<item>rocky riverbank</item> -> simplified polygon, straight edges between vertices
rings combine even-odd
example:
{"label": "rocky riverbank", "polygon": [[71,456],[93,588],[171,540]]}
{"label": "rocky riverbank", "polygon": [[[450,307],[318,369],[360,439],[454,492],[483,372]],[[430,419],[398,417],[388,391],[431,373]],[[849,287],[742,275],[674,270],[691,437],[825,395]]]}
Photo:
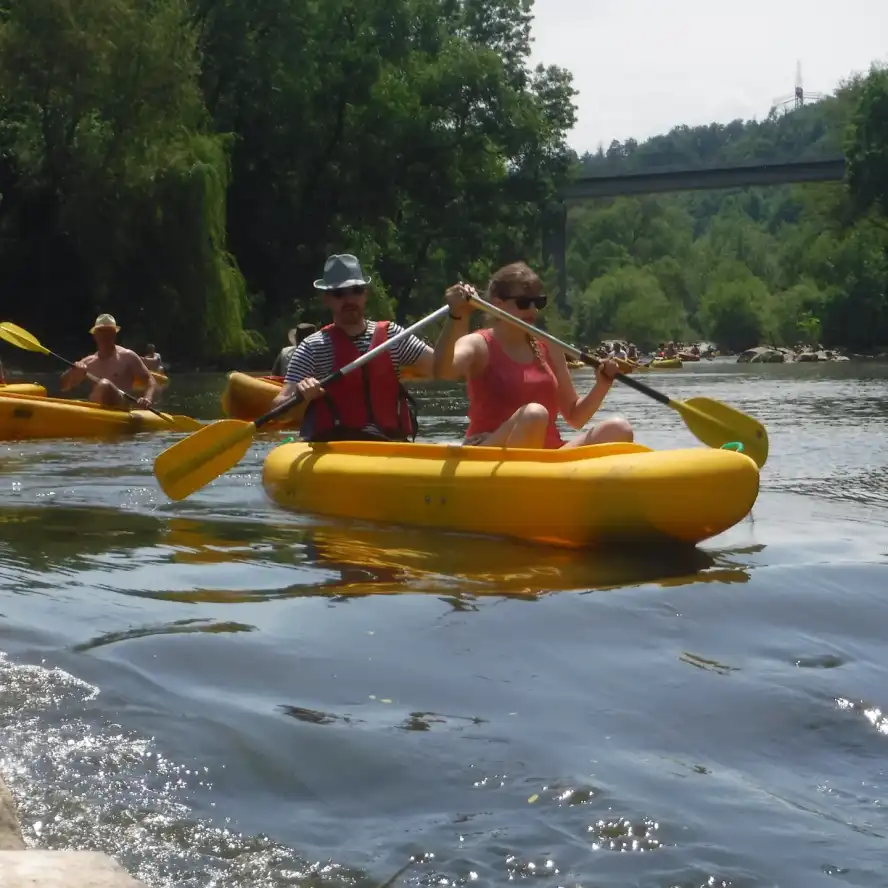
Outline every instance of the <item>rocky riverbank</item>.
{"label": "rocky riverbank", "polygon": [[136,881],[118,864],[105,854],[85,851],[50,851],[27,848],[23,838],[13,798],[0,779],[0,888],[92,888],[144,888],[143,883]]}
{"label": "rocky riverbank", "polygon": [[748,349],[737,356],[737,363],[839,362],[872,360],[883,361],[888,360],[888,351],[872,355],[854,354],[846,354],[836,349],[792,349],[783,347],[767,346],[760,346]]}

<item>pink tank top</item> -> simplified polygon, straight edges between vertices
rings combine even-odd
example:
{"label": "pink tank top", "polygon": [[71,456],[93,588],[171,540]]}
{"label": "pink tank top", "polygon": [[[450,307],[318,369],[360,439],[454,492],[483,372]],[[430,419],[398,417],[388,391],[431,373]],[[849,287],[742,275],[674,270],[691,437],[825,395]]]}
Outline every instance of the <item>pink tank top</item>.
{"label": "pink tank top", "polygon": [[465,437],[494,432],[520,408],[531,403],[538,403],[547,408],[550,418],[543,447],[555,449],[564,444],[555,424],[560,409],[557,380],[551,367],[547,345],[537,340],[544,358],[544,367],[537,359],[527,364],[516,362],[506,354],[489,329],[479,331],[487,343],[488,355],[487,367],[481,375],[467,380],[469,426]]}

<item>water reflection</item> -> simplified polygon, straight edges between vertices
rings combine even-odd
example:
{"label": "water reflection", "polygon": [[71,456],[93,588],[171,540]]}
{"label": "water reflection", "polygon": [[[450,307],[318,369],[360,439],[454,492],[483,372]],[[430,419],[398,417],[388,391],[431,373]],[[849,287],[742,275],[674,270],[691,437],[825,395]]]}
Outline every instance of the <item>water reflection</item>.
{"label": "water reflection", "polygon": [[287,597],[323,595],[342,601],[359,596],[428,593],[440,595],[458,609],[470,609],[472,596],[505,595],[532,598],[549,592],[604,590],[652,583],[667,586],[699,582],[746,582],[750,576],[736,556],[760,550],[758,546],[730,553],[712,553],[699,549],[673,548],[651,549],[615,549],[592,554],[545,547],[528,547],[513,541],[413,529],[331,524],[306,528],[269,527],[261,524],[230,525],[176,518],[169,521],[161,543],[168,548],[175,563],[222,566],[257,561],[294,569],[299,582],[272,589],[197,589],[158,593],[155,597],[176,600],[230,603]]}
{"label": "water reflection", "polygon": [[44,508],[30,506],[5,508],[0,513],[0,554],[5,562],[25,568],[44,571],[92,566],[92,559],[98,555],[129,554],[136,549],[155,545],[163,528],[153,516],[104,508],[93,509],[60,507]]}
{"label": "water reflection", "polygon": [[255,631],[255,627],[238,622],[191,619],[185,619],[154,626],[141,627],[123,631],[111,632],[96,636],[86,642],[71,646],[74,652],[84,652],[123,641],[162,635],[205,633],[235,633]]}
{"label": "water reflection", "polygon": [[750,578],[743,558],[762,547],[724,552],[682,548],[613,548],[593,553],[523,545],[516,541],[404,528],[368,527],[346,522],[309,526],[271,527],[262,522],[217,522],[98,509],[56,509],[24,508],[0,513],[3,526],[4,574],[18,585],[34,582],[39,571],[41,583],[51,582],[50,574],[114,569],[134,575],[127,582],[116,582],[116,591],[132,596],[184,602],[237,603],[320,595],[343,601],[360,596],[429,593],[441,596],[458,609],[470,609],[474,596],[505,595],[528,598],[559,591],[598,591],[650,584],[672,586],[694,583],[744,583]]}

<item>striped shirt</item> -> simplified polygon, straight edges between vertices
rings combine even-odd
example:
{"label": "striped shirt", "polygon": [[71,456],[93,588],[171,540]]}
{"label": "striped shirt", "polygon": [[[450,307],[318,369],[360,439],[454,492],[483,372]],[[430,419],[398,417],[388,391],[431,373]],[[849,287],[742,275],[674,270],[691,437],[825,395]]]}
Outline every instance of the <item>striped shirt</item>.
{"label": "striped shirt", "polygon": [[[296,383],[311,376],[320,381],[333,373],[334,355],[332,341],[323,330],[313,333],[301,342],[291,354],[286,373],[286,383]],[[415,335],[411,335],[399,341],[390,351],[396,370],[399,376],[401,367],[413,365],[430,346]],[[376,321],[367,320],[365,331],[352,339],[359,354],[364,355],[369,348],[372,337],[376,328]],[[404,329],[391,321],[388,328],[388,338],[392,338]]]}

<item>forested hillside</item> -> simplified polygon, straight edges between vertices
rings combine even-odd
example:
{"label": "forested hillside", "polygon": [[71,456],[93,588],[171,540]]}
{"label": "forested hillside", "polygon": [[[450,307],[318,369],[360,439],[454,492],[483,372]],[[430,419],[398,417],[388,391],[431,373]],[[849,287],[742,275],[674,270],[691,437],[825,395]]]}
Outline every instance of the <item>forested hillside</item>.
{"label": "forested hillside", "polygon": [[[884,146],[884,135],[867,130],[867,108],[860,103],[886,95],[886,76],[875,72],[868,80],[852,79],[833,96],[787,113],[773,113],[764,120],[695,127],[681,126],[641,144],[613,142],[606,150],[579,158],[582,175],[598,175],[689,167],[837,158],[850,149],[858,175],[857,200],[844,183],[735,189],[591,201],[570,210],[568,270],[572,333],[591,343],[605,335],[625,336],[648,348],[662,339],[705,337],[735,351],[764,342],[787,345],[820,342],[862,351],[888,345],[888,228],[870,209],[868,197],[878,194],[878,182],[859,181],[869,137]],[[870,166],[877,170],[879,162],[871,155]]]}
{"label": "forested hillside", "polygon": [[731,347],[768,337],[788,342],[804,336],[860,349],[886,342],[886,231],[863,198],[885,191],[885,135],[878,111],[886,90],[884,73],[850,85],[838,96],[779,120],[676,130],[641,145],[616,143],[600,155],[578,158],[568,144],[578,102],[568,70],[529,65],[533,0],[47,0],[0,0],[0,270],[3,316],[35,330],[50,346],[83,348],[91,319],[101,310],[115,313],[130,345],[152,340],[173,360],[227,363],[278,345],[297,318],[322,320],[311,286],[329,251],[356,251],[375,276],[378,315],[414,319],[439,304],[446,284],[461,276],[483,284],[491,267],[521,257],[539,266],[546,220],[567,177],[579,171],[630,170],[701,163],[816,157],[859,146],[853,203],[845,185],[707,193],[588,204],[571,213],[570,317],[549,316],[566,334],[591,341],[613,332],[646,342],[669,336],[709,335]]}

